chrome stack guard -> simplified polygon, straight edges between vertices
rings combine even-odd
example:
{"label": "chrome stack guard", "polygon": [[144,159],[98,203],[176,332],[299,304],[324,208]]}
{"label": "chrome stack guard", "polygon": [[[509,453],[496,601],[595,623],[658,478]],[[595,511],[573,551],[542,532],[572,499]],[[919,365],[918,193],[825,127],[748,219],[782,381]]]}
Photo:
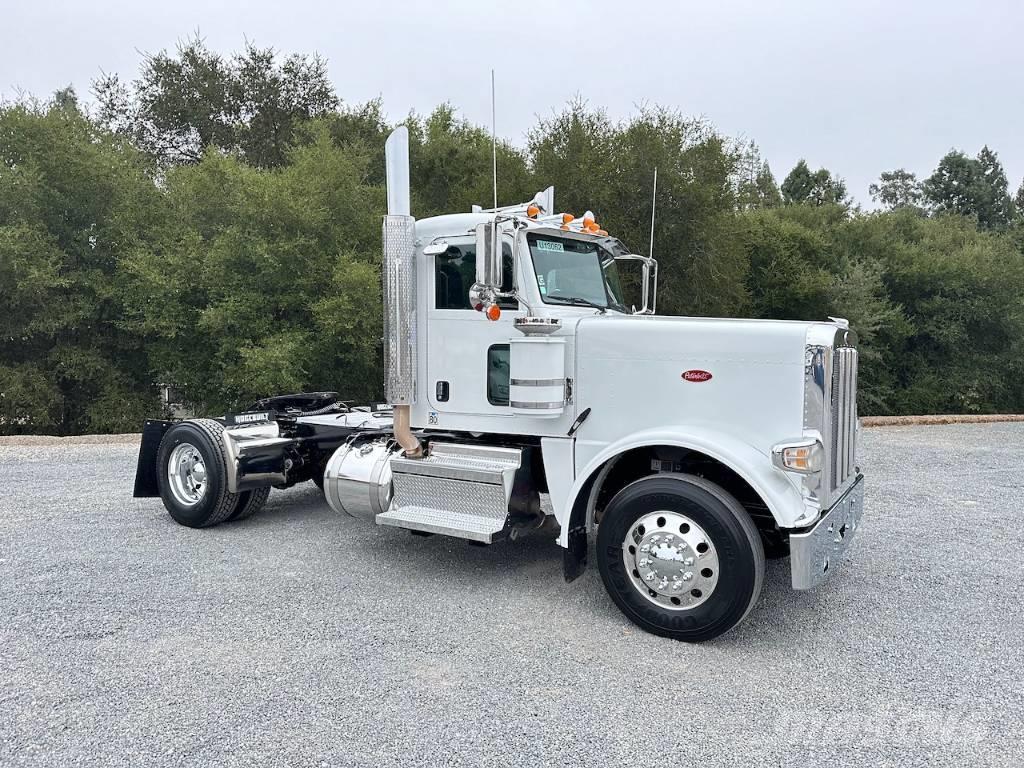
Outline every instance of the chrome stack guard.
{"label": "chrome stack guard", "polygon": [[859,475],[853,485],[833,507],[825,512],[816,524],[808,530],[790,535],[792,585],[794,589],[803,590],[814,588],[823,582],[832,568],[837,565],[850,545],[860,524],[863,511],[863,476]]}

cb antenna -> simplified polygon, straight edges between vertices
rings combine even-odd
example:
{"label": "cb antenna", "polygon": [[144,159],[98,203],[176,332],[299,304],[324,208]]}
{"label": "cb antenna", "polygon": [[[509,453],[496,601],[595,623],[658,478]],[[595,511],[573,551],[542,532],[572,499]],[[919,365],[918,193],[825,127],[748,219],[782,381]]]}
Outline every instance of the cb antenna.
{"label": "cb antenna", "polygon": [[654,231],[657,194],[657,169],[655,166],[654,170],[654,174],[652,198],[652,207],[650,233],[649,253],[649,257],[653,259],[653,253]]}
{"label": "cb antenna", "polygon": [[495,71],[492,67],[491,74],[492,118],[492,167],[493,189],[493,206],[496,213],[498,206],[497,185],[496,145],[496,110],[495,106],[496,102],[495,89]]}

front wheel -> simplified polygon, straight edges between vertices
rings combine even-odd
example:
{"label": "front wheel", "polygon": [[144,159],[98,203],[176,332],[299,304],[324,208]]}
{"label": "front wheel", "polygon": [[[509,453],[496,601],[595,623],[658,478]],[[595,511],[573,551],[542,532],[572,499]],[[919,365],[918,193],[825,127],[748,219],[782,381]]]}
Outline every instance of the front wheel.
{"label": "front wheel", "polygon": [[663,474],[638,480],[621,490],[607,505],[597,532],[597,554],[600,573],[611,598],[629,619],[648,632],[682,641],[697,642],[708,640],[727,632],[743,620],[758,598],[764,577],[765,557],[759,533],[744,508],[725,490],[703,478],[682,474]]}

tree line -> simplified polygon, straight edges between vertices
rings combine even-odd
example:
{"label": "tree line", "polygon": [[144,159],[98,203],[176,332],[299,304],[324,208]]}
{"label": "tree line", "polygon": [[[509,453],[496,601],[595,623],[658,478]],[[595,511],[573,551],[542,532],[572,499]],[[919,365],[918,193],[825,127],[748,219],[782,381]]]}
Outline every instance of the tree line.
{"label": "tree line", "polygon": [[[42,102],[24,98],[0,107],[0,432],[78,433],[136,430],[144,417],[159,415],[158,382],[179,385],[199,412],[244,408],[260,396],[306,389],[335,389],[354,399],[378,399],[381,386],[380,221],[385,209],[383,143],[390,128],[379,101],[353,106],[340,101],[321,59],[253,47],[223,57],[196,40],[146,58],[134,81],[104,75],[93,84],[93,101],[85,105],[69,88]],[[867,212],[852,202],[842,178],[801,161],[778,183],[755,145],[722,135],[710,123],[663,108],[643,109],[621,122],[579,100],[533,127],[524,146],[498,143],[499,202],[519,202],[554,183],[559,210],[596,212],[601,225],[637,251],[647,247],[653,169],[658,168],[659,197],[654,242],[660,269],[659,311],[668,314],[796,319],[849,318],[861,339],[861,412],[866,414],[1024,411],[1024,186],[1014,197],[996,153],[985,146],[974,156],[951,150],[925,180],[901,168],[884,172],[870,191],[879,208]],[[464,210],[490,199],[491,136],[445,103],[426,116],[410,115],[413,208],[417,217]]]}

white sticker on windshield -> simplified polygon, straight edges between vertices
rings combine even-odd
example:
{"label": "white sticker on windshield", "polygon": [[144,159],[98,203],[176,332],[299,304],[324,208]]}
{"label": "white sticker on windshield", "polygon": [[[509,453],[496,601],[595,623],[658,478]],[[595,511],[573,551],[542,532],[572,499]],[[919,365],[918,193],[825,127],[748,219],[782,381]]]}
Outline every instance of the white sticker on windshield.
{"label": "white sticker on windshield", "polygon": [[562,243],[557,241],[550,241],[538,240],[536,243],[537,248],[541,250],[564,252],[564,248]]}

